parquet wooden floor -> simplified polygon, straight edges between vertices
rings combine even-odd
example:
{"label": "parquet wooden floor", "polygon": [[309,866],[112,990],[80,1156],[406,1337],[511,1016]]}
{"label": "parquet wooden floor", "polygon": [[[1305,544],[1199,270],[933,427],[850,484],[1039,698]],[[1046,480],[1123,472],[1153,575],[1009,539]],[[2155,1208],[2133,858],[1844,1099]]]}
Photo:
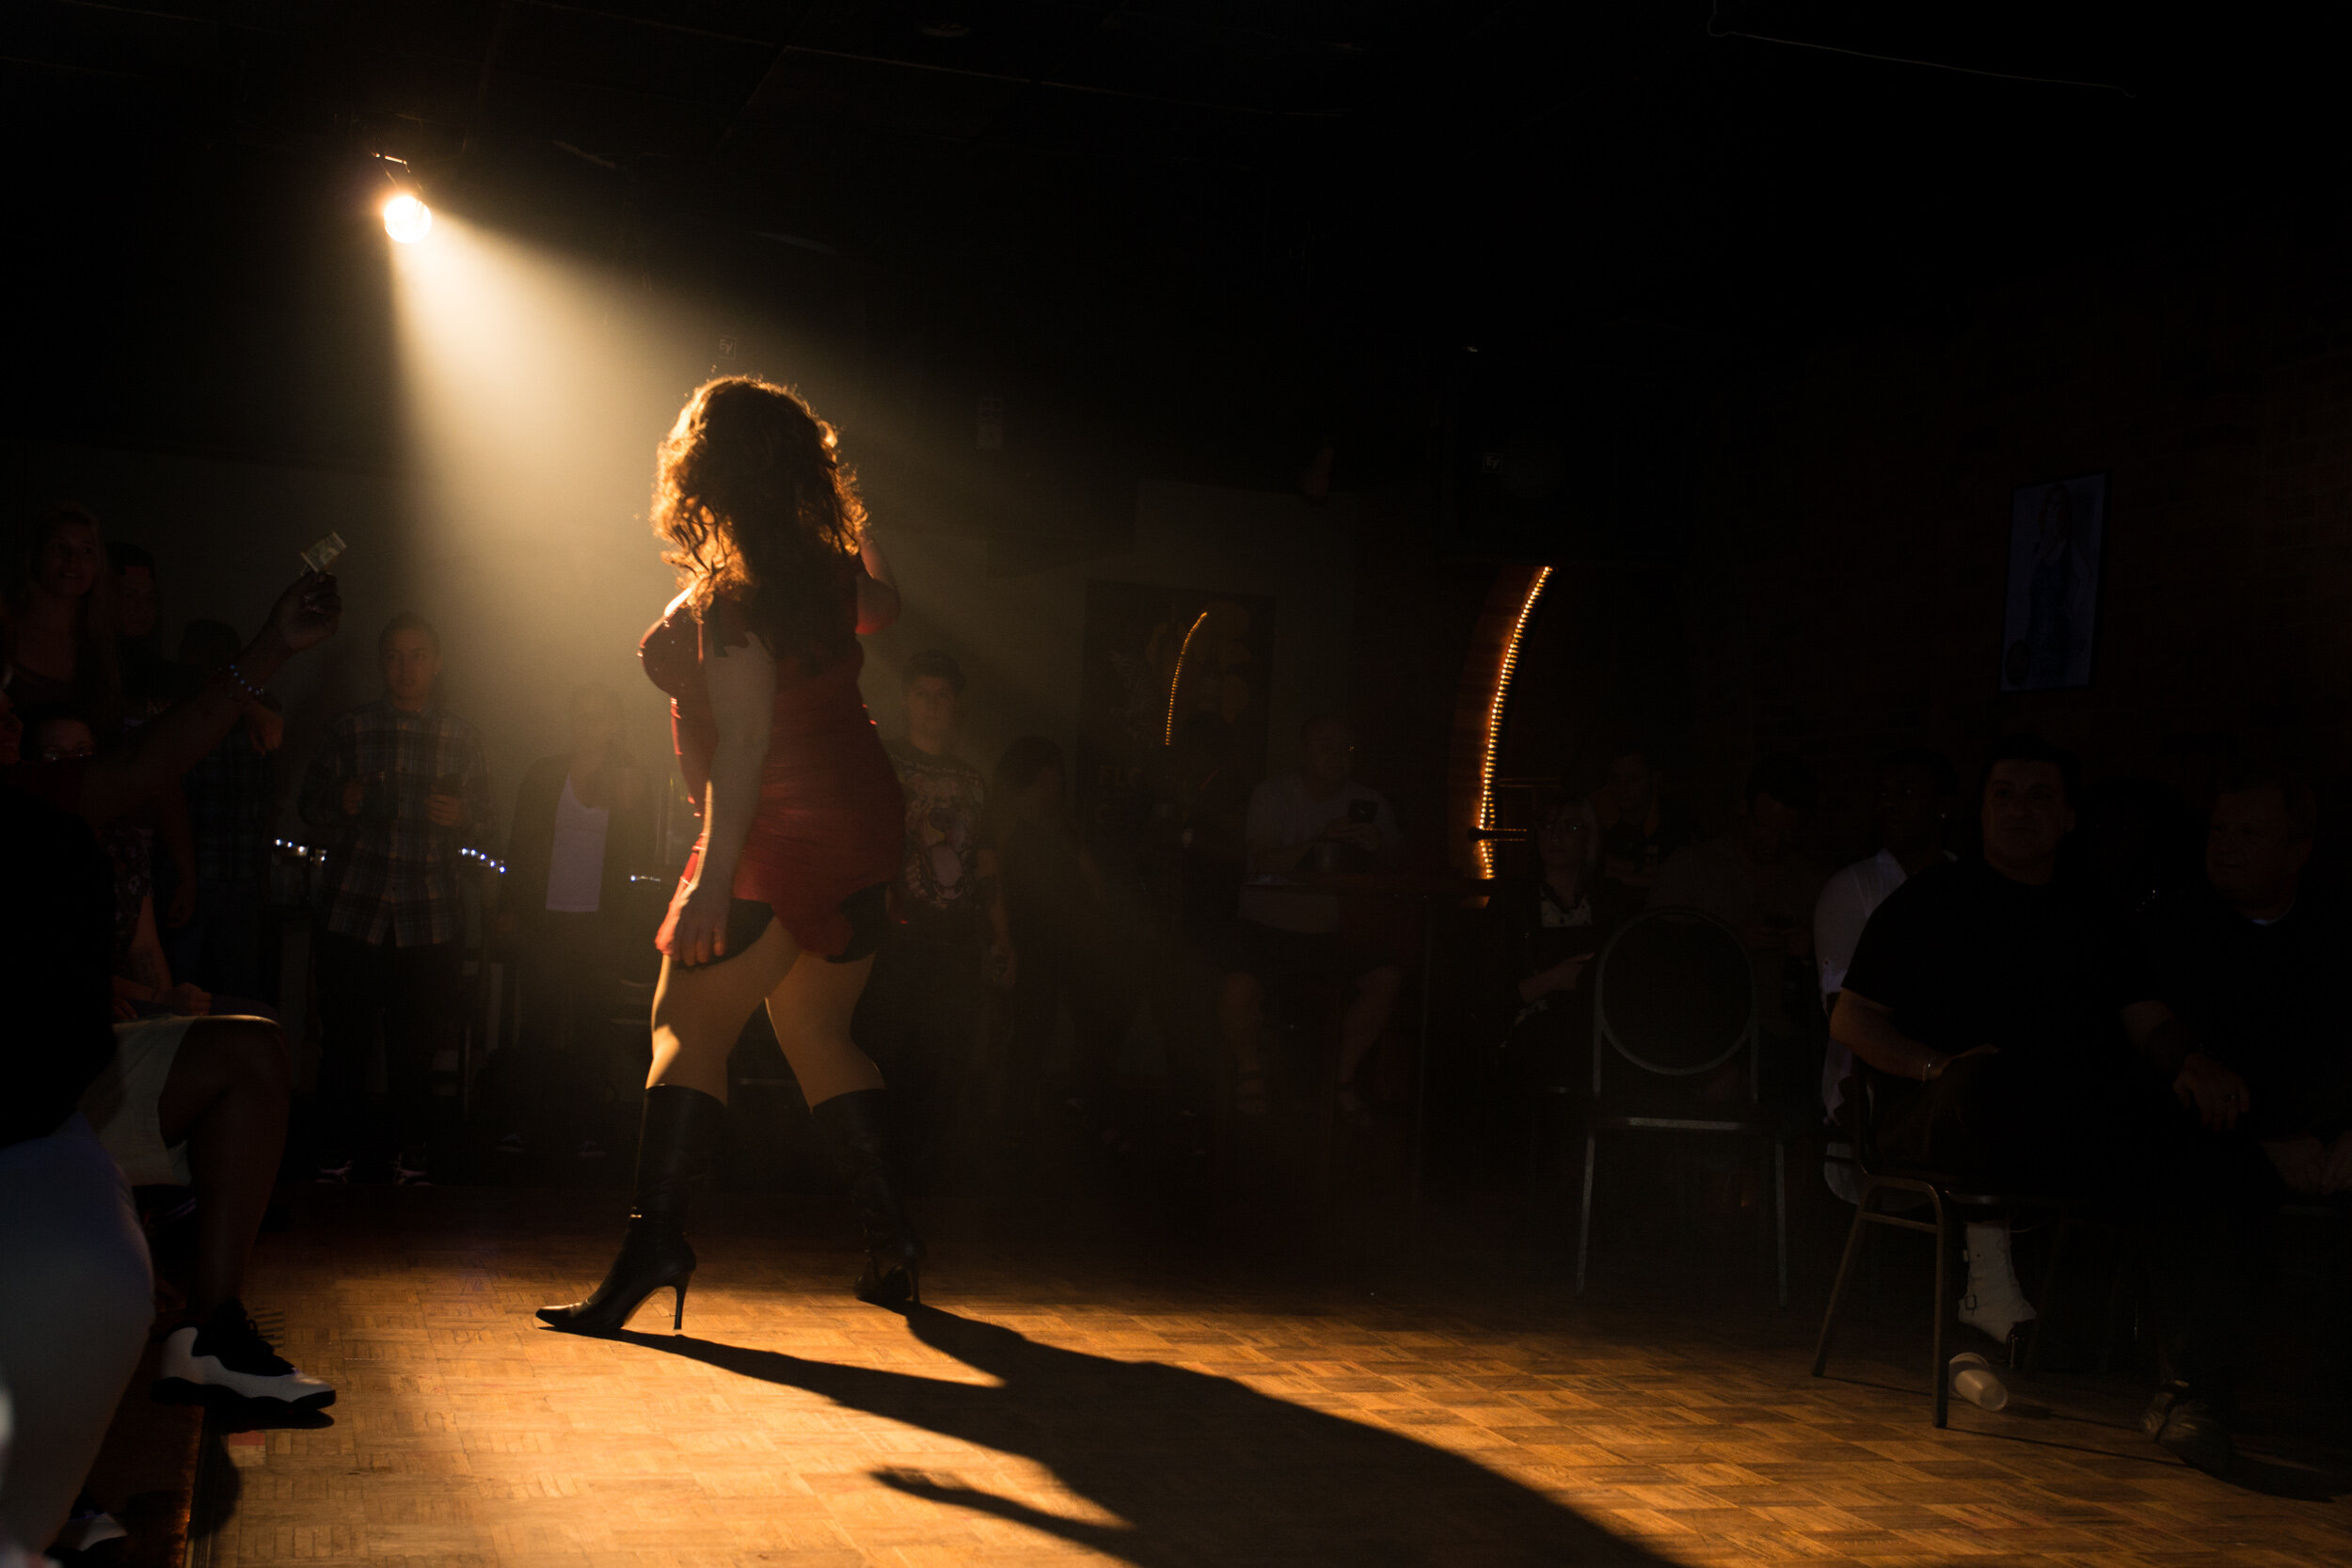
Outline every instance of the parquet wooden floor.
{"label": "parquet wooden floor", "polygon": [[2303,1473],[2304,1498],[2262,1495],[2188,1471],[2140,1437],[2131,1386],[2025,1386],[2008,1414],[1959,1409],[1947,1433],[1927,1425],[1921,1369],[1874,1359],[1858,1345],[1835,1381],[1806,1376],[1813,1314],[1775,1312],[1731,1287],[1701,1296],[1574,1306],[1550,1286],[1499,1291],[1398,1266],[1358,1264],[1328,1277],[1163,1249],[940,1241],[927,1285],[937,1308],[902,1320],[848,1298],[849,1219],[822,1202],[741,1203],[705,1225],[683,1338],[669,1334],[666,1292],[625,1340],[586,1340],[543,1330],[530,1310],[592,1284],[614,1234],[614,1196],[352,1189],[310,1199],[295,1232],[264,1238],[253,1305],[284,1312],[290,1355],[340,1384],[331,1426],[271,1432],[232,1475],[236,1495],[204,1558],[215,1568],[360,1559],[376,1565],[1012,1564],[1108,1560],[1148,1565],[1832,1562],[2285,1565],[2352,1562],[2352,1511],[2324,1469]]}

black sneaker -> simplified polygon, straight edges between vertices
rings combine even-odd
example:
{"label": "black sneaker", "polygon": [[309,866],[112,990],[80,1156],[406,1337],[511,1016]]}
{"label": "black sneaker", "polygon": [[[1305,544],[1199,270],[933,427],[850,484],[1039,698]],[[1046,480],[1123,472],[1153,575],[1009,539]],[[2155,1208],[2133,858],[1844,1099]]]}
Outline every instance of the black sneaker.
{"label": "black sneaker", "polygon": [[2160,1387],[2143,1415],[2143,1432],[2187,1465],[2217,1477],[2228,1469],[2235,1454],[2229,1424],[2218,1402],[2195,1396],[2185,1384],[2169,1383]]}
{"label": "black sneaker", "polygon": [[239,1302],[230,1299],[201,1323],[184,1322],[164,1340],[153,1396],[167,1402],[200,1402],[218,1396],[273,1403],[295,1410],[315,1410],[334,1402],[337,1391],[324,1380],[302,1372],[278,1354]]}
{"label": "black sneaker", "polygon": [[326,1185],[348,1185],[351,1180],[354,1164],[353,1157],[349,1153],[334,1152],[323,1156],[315,1173],[316,1183]]}
{"label": "black sneaker", "polygon": [[427,1156],[424,1150],[403,1150],[394,1156],[391,1163],[391,1180],[393,1185],[406,1187],[428,1187],[432,1185]]}

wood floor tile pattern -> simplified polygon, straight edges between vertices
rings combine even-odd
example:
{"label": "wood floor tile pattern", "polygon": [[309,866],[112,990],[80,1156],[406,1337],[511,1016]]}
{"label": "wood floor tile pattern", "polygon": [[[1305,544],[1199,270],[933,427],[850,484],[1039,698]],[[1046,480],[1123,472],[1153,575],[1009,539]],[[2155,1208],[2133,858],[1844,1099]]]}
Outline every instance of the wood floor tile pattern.
{"label": "wood floor tile pattern", "polygon": [[1372,1296],[1354,1284],[1266,1283],[1237,1268],[939,1245],[929,1283],[937,1310],[906,1321],[849,1299],[846,1217],[813,1202],[775,1223],[705,1233],[682,1338],[669,1334],[666,1291],[625,1341],[586,1340],[543,1330],[530,1312],[592,1284],[612,1238],[611,1200],[530,1194],[353,1190],[319,1198],[294,1233],[265,1238],[252,1299],[285,1314],[289,1355],[339,1384],[332,1427],[270,1432],[264,1463],[237,1470],[234,1510],[209,1544],[212,1568],[335,1561],[489,1568],[630,1564],[978,1565],[1121,1561],[1168,1568],[1256,1563],[2032,1562],[2163,1568],[2352,1562],[2352,1505],[2255,1495],[2184,1469],[2138,1435],[2127,1394],[1998,1416],[1961,1407],[1945,1433],[1926,1425],[1920,1371],[1853,1357],[1837,1382],[1806,1377],[1810,1323],[1736,1301],[1578,1308],[1548,1292],[1511,1302]]}

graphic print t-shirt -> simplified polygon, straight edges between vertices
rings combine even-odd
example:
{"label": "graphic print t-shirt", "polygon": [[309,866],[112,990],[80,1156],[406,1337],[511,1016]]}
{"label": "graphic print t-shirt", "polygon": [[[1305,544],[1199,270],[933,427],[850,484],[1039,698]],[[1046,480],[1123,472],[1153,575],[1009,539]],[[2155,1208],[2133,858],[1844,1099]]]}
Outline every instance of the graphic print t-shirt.
{"label": "graphic print t-shirt", "polygon": [[907,802],[900,891],[903,918],[917,931],[943,933],[958,926],[976,930],[982,912],[976,889],[978,867],[980,814],[984,800],[984,781],[976,767],[951,754],[927,754],[901,738],[886,743]]}

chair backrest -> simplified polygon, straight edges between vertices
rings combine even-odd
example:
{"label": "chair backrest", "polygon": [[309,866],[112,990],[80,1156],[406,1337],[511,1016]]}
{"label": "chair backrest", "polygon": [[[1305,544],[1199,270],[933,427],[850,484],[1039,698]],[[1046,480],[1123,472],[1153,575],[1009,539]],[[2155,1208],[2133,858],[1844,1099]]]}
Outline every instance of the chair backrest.
{"label": "chair backrest", "polygon": [[1749,1091],[1753,1101],[1760,1088],[1756,1055],[1756,1003],[1753,962],[1736,930],[1715,916],[1692,908],[1668,908],[1647,911],[1620,929],[1602,951],[1594,974],[1593,1089],[1601,1090],[1604,1061],[1611,1053],[1645,1073],[1667,1078],[1692,1077],[1717,1069],[1745,1049],[1750,1053]]}

